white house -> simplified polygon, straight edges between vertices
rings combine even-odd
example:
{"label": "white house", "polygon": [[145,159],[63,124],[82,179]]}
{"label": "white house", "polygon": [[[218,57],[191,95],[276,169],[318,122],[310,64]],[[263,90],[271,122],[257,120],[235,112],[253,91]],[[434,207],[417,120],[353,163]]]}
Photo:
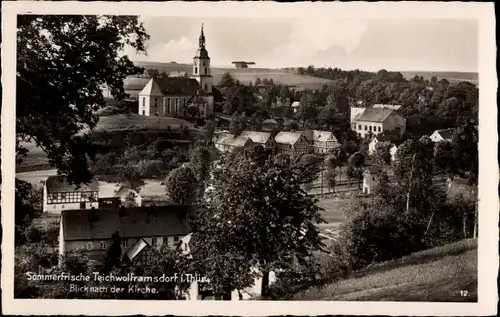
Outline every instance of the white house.
{"label": "white house", "polygon": [[227,133],[229,134],[220,134],[215,142],[215,147],[220,151],[224,153],[228,153],[232,151],[236,148],[251,146],[253,143],[252,139],[246,136],[237,136]]}
{"label": "white house", "polygon": [[396,154],[398,149],[397,145],[393,144],[389,151],[391,156],[391,161],[394,162],[396,157]]}
{"label": "white house", "polygon": [[431,135],[430,138],[432,142],[437,143],[443,141],[449,141],[451,142],[453,138],[454,129],[442,129],[434,131]]}
{"label": "white house", "polygon": [[363,193],[367,194],[371,194],[373,191],[377,183],[377,179],[378,175],[382,170],[380,167],[376,166],[371,166],[367,168],[366,168],[363,173],[364,177],[363,182]]}
{"label": "white house", "polygon": [[351,107],[351,128],[358,133],[361,137],[365,137],[370,134],[376,135],[384,131],[389,131],[399,129],[401,134],[406,131],[406,120],[393,109],[383,108],[369,108]]}
{"label": "white house", "polygon": [[79,185],[69,184],[65,178],[61,176],[49,176],[45,182],[43,189],[43,212],[59,214],[64,210],[86,209],[97,208],[99,207],[98,199],[99,195],[99,186],[97,181],[93,180],[88,184],[81,184]]}
{"label": "white house", "polygon": [[370,143],[368,145],[368,151],[369,155],[371,155],[375,152],[376,148],[376,145],[381,142],[391,142],[392,138],[389,136],[374,136]]}
{"label": "white house", "polygon": [[298,101],[294,101],[291,105],[291,106],[293,109],[293,110],[295,114],[298,110],[300,106],[300,102]]}

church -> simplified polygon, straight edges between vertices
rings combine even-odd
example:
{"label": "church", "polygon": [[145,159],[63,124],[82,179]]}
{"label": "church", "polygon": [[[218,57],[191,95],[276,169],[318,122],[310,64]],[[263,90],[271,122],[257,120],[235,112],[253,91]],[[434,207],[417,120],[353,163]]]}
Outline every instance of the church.
{"label": "church", "polygon": [[213,114],[214,97],[212,91],[213,79],[210,73],[210,58],[205,46],[205,37],[202,24],[199,40],[199,47],[193,60],[193,75],[189,77],[170,76],[166,78],[152,78],[146,85],[138,95],[138,100],[139,104],[138,111],[139,115],[150,116],[172,116],[205,118]]}

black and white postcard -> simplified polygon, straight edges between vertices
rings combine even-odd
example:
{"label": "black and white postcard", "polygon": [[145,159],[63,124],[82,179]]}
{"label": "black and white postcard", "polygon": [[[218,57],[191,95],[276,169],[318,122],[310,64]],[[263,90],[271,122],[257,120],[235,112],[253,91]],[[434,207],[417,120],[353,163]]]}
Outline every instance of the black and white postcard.
{"label": "black and white postcard", "polygon": [[19,2],[2,3],[2,230],[2,305],[6,314],[219,315],[291,315],[350,314],[460,316],[492,315],[496,312],[498,257],[498,190],[495,17],[493,3],[379,2],[375,3],[175,2],[153,3],[127,2]]}

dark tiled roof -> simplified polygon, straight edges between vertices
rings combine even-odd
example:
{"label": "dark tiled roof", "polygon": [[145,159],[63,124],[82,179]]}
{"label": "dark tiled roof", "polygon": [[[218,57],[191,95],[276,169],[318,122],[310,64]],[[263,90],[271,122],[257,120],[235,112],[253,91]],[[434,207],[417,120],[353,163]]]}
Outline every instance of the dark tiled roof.
{"label": "dark tiled roof", "polygon": [[376,141],[383,142],[387,142],[385,141],[391,142],[394,138],[394,137],[386,135],[378,135],[374,137],[378,140]]}
{"label": "dark tiled roof", "polygon": [[377,174],[382,171],[382,168],[378,166],[372,165],[374,166],[370,166],[365,169],[365,172],[369,172],[371,174]]}
{"label": "dark tiled roof", "polygon": [[180,77],[167,77],[169,78],[155,79],[155,81],[164,95],[194,96],[199,91],[200,86],[197,80],[192,78]]}
{"label": "dark tiled roof", "polygon": [[385,108],[367,108],[363,113],[356,118],[356,121],[380,122],[383,122],[388,116],[392,114],[394,110]]}
{"label": "dark tiled roof", "polygon": [[185,215],[193,210],[193,207],[185,206],[171,205],[169,206],[155,206],[152,210],[148,207],[138,207],[126,209],[125,214],[120,214],[119,209],[109,210],[66,210],[61,214],[65,240],[91,240],[110,239],[117,230],[121,237],[132,238],[138,238],[152,236],[162,236],[185,235],[189,233],[190,229],[185,219]]}
{"label": "dark tiled roof", "polygon": [[454,131],[454,129],[441,129],[436,131],[440,134],[443,139],[448,140],[452,140]]}
{"label": "dark tiled roof", "polygon": [[47,193],[70,192],[74,192],[79,191],[83,192],[94,191],[99,191],[99,185],[96,179],[92,180],[89,184],[81,184],[79,185],[69,184],[65,178],[60,176],[49,176],[46,181]]}

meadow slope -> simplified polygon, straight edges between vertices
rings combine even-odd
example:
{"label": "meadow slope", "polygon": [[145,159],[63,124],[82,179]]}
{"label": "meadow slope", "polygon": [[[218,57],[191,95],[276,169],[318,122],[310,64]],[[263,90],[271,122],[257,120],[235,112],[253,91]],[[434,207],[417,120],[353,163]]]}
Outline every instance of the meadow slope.
{"label": "meadow slope", "polygon": [[445,302],[472,302],[477,301],[477,240],[469,239],[408,255],[400,259],[379,264],[369,267],[365,270],[354,273],[350,278],[322,286],[315,286],[293,295],[293,300],[328,300],[351,301],[422,301]]}

